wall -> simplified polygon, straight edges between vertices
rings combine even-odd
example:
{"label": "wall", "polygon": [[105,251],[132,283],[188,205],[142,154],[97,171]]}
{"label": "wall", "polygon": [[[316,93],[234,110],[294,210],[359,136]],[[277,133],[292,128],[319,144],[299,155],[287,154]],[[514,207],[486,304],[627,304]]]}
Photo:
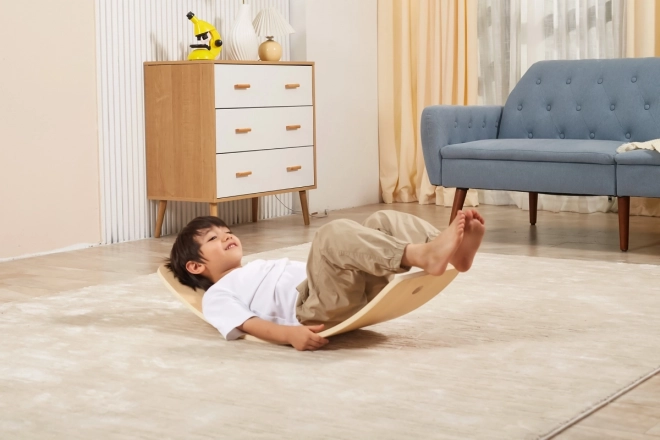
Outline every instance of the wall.
{"label": "wall", "polygon": [[0,17],[0,128],[0,260],[63,249],[88,246],[100,242],[95,57],[95,22],[94,3],[87,0],[70,0],[66,2],[54,2],[50,0],[35,0],[28,2],[3,2]]}
{"label": "wall", "polygon": [[377,0],[290,0],[290,21],[296,32],[290,36],[292,60],[314,60],[316,71],[317,171],[318,189],[309,192],[310,211],[330,210],[379,203],[378,144],[377,55]]}
{"label": "wall", "polygon": [[[126,29],[115,27],[102,34],[94,25],[104,11],[95,11],[94,2],[79,0],[64,2],[37,0],[31,2],[4,2],[0,22],[0,103],[0,140],[0,260],[115,241],[108,233],[100,236],[99,139],[109,134],[98,129],[103,117],[97,113],[96,32],[100,32],[99,51],[104,39],[113,39],[116,51],[123,38],[147,38],[156,46],[159,29],[150,34],[124,33]],[[377,0],[335,0],[328,2],[317,0],[291,0],[291,22],[298,31],[294,36],[299,42],[295,59],[316,61],[317,144],[319,189],[310,192],[311,210],[336,209],[378,202],[377,55]],[[152,215],[143,214],[148,220],[135,235],[125,233],[124,240],[150,235]],[[146,14],[154,11],[142,6],[142,23],[151,24]],[[253,7],[257,10],[264,5],[282,0],[259,0]],[[99,79],[99,105],[103,104],[103,81]],[[105,151],[115,161],[121,150]],[[106,8],[116,6],[116,2],[99,2]],[[173,231],[182,218],[169,226]],[[279,201],[267,201],[275,208]],[[171,44],[179,47],[182,43],[173,40]],[[174,2],[170,6],[189,7]]]}

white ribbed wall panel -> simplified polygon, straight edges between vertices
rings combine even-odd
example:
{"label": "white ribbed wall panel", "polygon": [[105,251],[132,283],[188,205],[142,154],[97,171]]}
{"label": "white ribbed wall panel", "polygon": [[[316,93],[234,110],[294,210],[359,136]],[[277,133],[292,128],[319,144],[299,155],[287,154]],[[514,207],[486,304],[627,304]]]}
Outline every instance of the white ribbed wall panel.
{"label": "white ribbed wall panel", "polygon": [[[102,241],[107,244],[152,237],[157,210],[157,202],[148,202],[146,194],[146,168],[144,134],[143,61],[186,60],[190,44],[194,43],[193,26],[185,16],[190,10],[201,19],[214,24],[223,38],[238,12],[242,0],[96,0],[97,38],[97,60],[102,233]],[[163,235],[176,233],[193,217],[210,213],[207,203],[169,202],[163,228]],[[289,214],[293,204],[292,193],[260,198],[260,220]],[[251,221],[251,200],[219,203],[219,216],[229,224]],[[269,6],[276,7],[285,17],[289,17],[289,0],[249,0],[254,18],[261,9]],[[283,60],[289,60],[289,36],[277,39],[283,46]]]}

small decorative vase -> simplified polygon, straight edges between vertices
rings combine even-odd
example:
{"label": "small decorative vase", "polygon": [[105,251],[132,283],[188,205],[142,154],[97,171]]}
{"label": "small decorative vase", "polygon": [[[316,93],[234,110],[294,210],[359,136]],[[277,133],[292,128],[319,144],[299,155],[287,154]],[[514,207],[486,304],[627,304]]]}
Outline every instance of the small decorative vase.
{"label": "small decorative vase", "polygon": [[258,60],[258,42],[256,33],[251,20],[251,7],[247,4],[242,4],[229,34],[224,37],[227,39],[226,46],[227,53],[230,60]]}
{"label": "small decorative vase", "polygon": [[273,37],[267,37],[267,40],[260,45],[258,49],[258,54],[261,61],[280,61],[282,53],[282,49],[281,45],[277,42],[273,40]]}

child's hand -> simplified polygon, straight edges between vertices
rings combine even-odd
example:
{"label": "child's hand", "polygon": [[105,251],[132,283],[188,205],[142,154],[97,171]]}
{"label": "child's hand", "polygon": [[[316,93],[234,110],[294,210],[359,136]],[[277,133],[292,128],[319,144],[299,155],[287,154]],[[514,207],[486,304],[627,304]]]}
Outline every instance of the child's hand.
{"label": "child's hand", "polygon": [[295,348],[300,351],[307,350],[315,350],[321,348],[329,342],[328,340],[316,334],[324,329],[324,324],[309,326],[298,326],[290,327],[288,342]]}

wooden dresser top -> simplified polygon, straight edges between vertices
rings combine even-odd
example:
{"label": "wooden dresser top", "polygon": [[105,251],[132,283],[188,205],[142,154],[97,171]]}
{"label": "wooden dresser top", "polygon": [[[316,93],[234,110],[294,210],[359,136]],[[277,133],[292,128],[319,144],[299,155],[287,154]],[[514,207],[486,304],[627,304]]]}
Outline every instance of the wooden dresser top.
{"label": "wooden dresser top", "polygon": [[195,61],[174,61],[152,62],[144,62],[144,66],[163,65],[208,64],[232,64],[255,65],[291,65],[310,66],[314,66],[315,62],[303,61],[279,61],[275,62],[263,61],[244,61],[222,60],[197,60]]}

